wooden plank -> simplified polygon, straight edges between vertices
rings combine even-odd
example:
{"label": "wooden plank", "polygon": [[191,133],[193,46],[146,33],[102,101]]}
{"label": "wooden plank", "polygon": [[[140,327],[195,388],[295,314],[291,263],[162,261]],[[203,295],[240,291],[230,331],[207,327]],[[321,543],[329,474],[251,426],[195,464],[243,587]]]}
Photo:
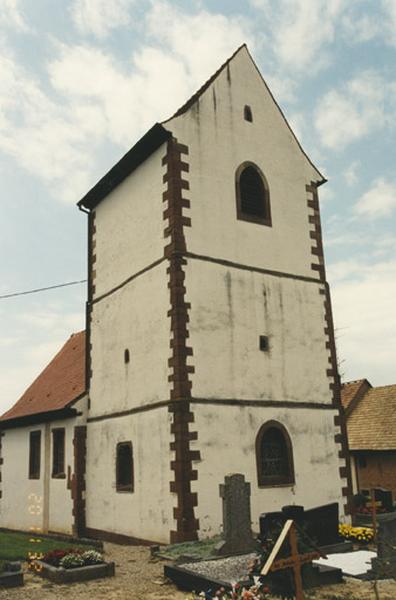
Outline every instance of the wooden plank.
{"label": "wooden plank", "polygon": [[287,520],[273,548],[270,555],[267,560],[261,571],[261,575],[267,575],[281,547],[285,539],[288,534],[290,529],[293,522],[292,520]]}
{"label": "wooden plank", "polygon": [[[279,559],[274,562],[270,570],[273,571],[279,570],[287,568],[292,568],[295,563],[295,560],[292,556],[287,558]],[[311,562],[316,559],[320,558],[320,554],[316,552],[307,553],[299,556],[299,564],[303,564]]]}

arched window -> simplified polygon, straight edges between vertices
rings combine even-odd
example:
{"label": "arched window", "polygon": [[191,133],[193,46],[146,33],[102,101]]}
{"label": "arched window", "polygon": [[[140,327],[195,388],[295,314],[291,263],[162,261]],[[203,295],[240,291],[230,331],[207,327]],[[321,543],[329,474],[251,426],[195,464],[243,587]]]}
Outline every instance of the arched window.
{"label": "arched window", "polygon": [[133,457],[132,442],[121,442],[117,444],[116,451],[116,490],[124,492],[134,492],[134,472]]}
{"label": "arched window", "polygon": [[237,169],[236,178],[237,219],[243,220],[271,226],[271,216],[270,209],[269,190],[267,182],[261,170],[255,165],[249,162],[245,162]]}
{"label": "arched window", "polygon": [[268,421],[259,430],[256,440],[256,455],[258,479],[258,485],[262,487],[269,487],[279,485],[292,485],[295,481],[294,475],[293,456],[291,441],[287,430],[279,423],[275,421]]}

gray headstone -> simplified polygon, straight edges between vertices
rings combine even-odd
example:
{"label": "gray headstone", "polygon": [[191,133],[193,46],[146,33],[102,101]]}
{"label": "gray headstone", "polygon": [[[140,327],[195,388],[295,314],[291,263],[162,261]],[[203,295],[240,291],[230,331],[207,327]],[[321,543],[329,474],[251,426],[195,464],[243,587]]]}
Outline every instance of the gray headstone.
{"label": "gray headstone", "polygon": [[377,552],[378,558],[382,558],[386,559],[391,558],[396,558],[396,512],[388,515],[384,515],[379,522],[379,526],[377,536],[378,548]]}
{"label": "gray headstone", "polygon": [[388,515],[381,515],[381,519],[378,523],[377,544],[377,558],[372,560],[372,567],[380,577],[396,577],[396,512]]}
{"label": "gray headstone", "polygon": [[226,476],[224,484],[220,484],[220,497],[222,498],[223,512],[223,533],[224,541],[219,544],[217,548],[217,552],[222,555],[240,554],[250,552],[256,548],[256,543],[253,537],[251,529],[250,492],[250,483],[246,482],[243,474],[231,474]]}

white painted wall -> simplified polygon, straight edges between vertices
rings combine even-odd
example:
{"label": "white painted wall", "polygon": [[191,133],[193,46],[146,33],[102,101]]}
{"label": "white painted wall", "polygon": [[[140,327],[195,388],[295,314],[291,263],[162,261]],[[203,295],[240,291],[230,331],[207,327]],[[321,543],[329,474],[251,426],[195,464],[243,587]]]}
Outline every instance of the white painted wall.
{"label": "white painted wall", "polygon": [[[219,484],[223,483],[226,475],[232,473],[242,473],[251,485],[251,511],[254,531],[259,532],[259,517],[260,513],[280,510],[283,505],[298,504],[307,508],[332,502],[339,502],[341,516],[343,513],[343,504],[341,494],[341,487],[346,481],[339,478],[338,468],[341,464],[338,455],[339,447],[335,445],[333,419],[336,412],[332,410],[310,409],[290,409],[267,407],[255,407],[219,406],[194,404],[193,408],[195,417],[194,430],[198,431],[198,440],[192,443],[192,449],[198,448],[201,453],[201,461],[195,461],[194,466],[198,471],[198,480],[192,483],[193,488],[198,494],[198,506],[195,510],[200,522],[199,536],[203,538],[220,533],[222,521],[222,503],[219,493]],[[255,446],[256,436],[261,426],[268,420],[277,420],[285,426],[290,436],[293,449],[295,476],[295,486],[282,486],[267,488],[258,488]]]}
{"label": "white painted wall", "polygon": [[96,260],[94,267],[96,272],[95,283],[95,297],[110,290],[132,275],[138,272],[163,256],[164,241],[163,234],[164,227],[162,193],[164,189],[162,179],[164,168],[161,164],[161,159],[166,153],[166,144],[164,144],[147,159],[143,164],[112,191],[95,209],[96,219],[95,250]]}
{"label": "white painted wall", "polygon": [[[67,479],[52,479],[52,433],[49,437],[50,446],[47,452],[50,459],[47,463],[49,475],[49,487],[45,492],[45,427],[51,429],[61,427],[65,427],[65,470],[70,466],[73,474],[74,461],[73,456],[73,446],[74,426],[84,424],[86,405],[86,398],[82,398],[75,406],[78,410],[83,412],[84,416],[41,424],[5,430],[2,439],[2,454],[4,461],[2,467],[2,497],[0,501],[0,526],[12,529],[29,530],[34,527],[42,531],[47,530],[45,522],[46,505],[48,517],[48,530],[62,533],[72,533],[72,507],[71,490],[67,488]],[[30,432],[41,430],[41,454],[40,479],[29,479],[29,446]]]}
{"label": "white painted wall", "polygon": [[[193,387],[193,396],[203,398],[228,398],[331,403],[330,379],[327,375],[329,352],[326,346],[323,295],[319,295],[319,285],[315,283],[276,277],[197,260],[188,260],[186,271],[187,301],[191,302],[189,332],[194,354],[189,360],[196,370],[191,376]],[[269,352],[263,352],[259,350],[259,335],[269,336]]]}
{"label": "white painted wall", "polygon": [[[87,458],[89,467],[87,473],[87,500],[86,509],[87,527],[149,540],[168,543],[170,530],[173,529],[173,496],[170,492],[170,481],[174,478],[170,468],[171,455],[169,445],[172,440],[170,433],[170,415],[166,407],[155,410],[88,424],[88,439]],[[131,441],[133,446],[134,462],[134,492],[116,492],[116,444],[123,441]]]}
{"label": "white painted wall", "polygon": [[[149,403],[167,400],[169,396],[168,367],[170,331],[170,320],[167,316],[169,301],[168,277],[166,273],[167,264],[164,262],[139,277],[108,297],[93,305],[91,332],[92,351],[91,356],[93,375],[91,381],[90,396],[91,400],[90,417],[125,410]],[[125,365],[124,352],[127,347],[130,353],[130,363]],[[112,426],[117,427],[116,421]]]}
{"label": "white painted wall", "polygon": [[[192,219],[192,227],[184,228],[189,252],[249,265],[318,279],[311,267],[312,261],[309,217],[305,184],[322,179],[302,152],[246,52],[242,50],[190,111],[164,124],[180,142],[189,146],[189,189],[184,196],[191,200],[191,208],[183,211]],[[189,330],[193,356],[188,359],[194,367],[192,396],[212,398],[264,399],[331,403],[328,352],[325,347],[323,298],[316,283],[282,279],[189,259],[186,268],[186,301],[191,303]],[[252,512],[255,530],[260,512],[278,509],[285,504],[300,503],[308,507],[341,499],[340,461],[334,439],[333,410],[245,408],[193,405],[195,420],[190,429],[198,432],[198,442],[192,442],[192,449],[200,449],[203,459],[197,463],[199,479],[191,485],[198,494],[197,516],[201,522],[200,536],[218,533],[221,520],[221,504],[217,488],[228,472],[241,472],[252,485]],[[87,487],[87,527],[166,543],[174,523],[172,511],[176,497],[169,492],[170,470],[170,417],[165,408],[88,424]],[[94,305],[91,333],[92,350],[91,417],[109,414],[169,399],[168,369],[170,325],[166,315],[170,305],[165,262]],[[96,207],[96,298],[164,255],[162,166],[163,146]],[[258,428],[268,419],[277,419],[288,428],[293,443],[297,482],[293,488],[257,489],[254,443]],[[236,220],[235,171],[244,160],[256,163],[263,170],[270,187],[272,228]],[[117,442],[132,440],[135,458],[135,492],[118,494],[115,489],[115,455]],[[266,355],[258,350],[259,334],[270,336],[270,352]],[[246,103],[253,109],[253,123],[245,122],[242,111]],[[124,348],[130,349],[131,363],[124,365]]]}
{"label": "white painted wall", "polygon": [[[190,191],[185,194],[191,201],[191,209],[186,212],[192,221],[192,227],[185,229],[188,251],[229,260],[248,265],[318,278],[310,267],[312,260],[305,184],[321,178],[302,152],[285,122],[244,47],[188,112],[165,123],[181,143],[188,144],[190,152],[188,156]],[[272,227],[236,220],[235,173],[239,165],[247,160],[258,165],[265,175],[269,184],[272,219]],[[246,104],[252,106],[253,123],[244,120],[243,109]]]}

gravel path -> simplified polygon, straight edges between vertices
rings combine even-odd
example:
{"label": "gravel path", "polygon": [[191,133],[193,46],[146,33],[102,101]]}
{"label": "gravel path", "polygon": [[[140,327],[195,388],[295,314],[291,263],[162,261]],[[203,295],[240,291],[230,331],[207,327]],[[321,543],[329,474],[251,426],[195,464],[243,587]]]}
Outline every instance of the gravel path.
{"label": "gravel path", "polygon": [[[57,599],[76,600],[94,600],[99,599],[116,600],[185,600],[189,593],[178,591],[174,585],[164,580],[163,575],[163,567],[166,563],[161,560],[151,560],[149,550],[143,547],[122,546],[113,544],[105,544],[106,558],[116,562],[116,577],[89,582],[66,585],[55,585],[30,573],[25,574],[25,586],[20,588],[0,590],[0,600],[53,600]],[[334,600],[374,600],[375,598],[371,582],[365,582],[351,578],[346,578],[344,584],[323,588],[309,594],[309,598],[313,600]],[[396,581],[381,581],[379,585],[380,600],[396,600]]]}
{"label": "gravel path", "polygon": [[64,598],[68,600],[94,600],[98,599],[115,600],[167,600],[171,598],[175,600],[182,600],[186,599],[186,594],[178,591],[174,585],[166,582],[163,577],[163,569],[165,562],[161,560],[150,560],[150,554],[148,548],[137,546],[124,546],[112,544],[105,544],[105,555],[107,560],[114,560],[116,569],[116,576],[89,582],[77,583],[66,585],[57,585],[30,573],[25,573],[25,585],[19,588],[0,590],[0,600],[52,600]]}

